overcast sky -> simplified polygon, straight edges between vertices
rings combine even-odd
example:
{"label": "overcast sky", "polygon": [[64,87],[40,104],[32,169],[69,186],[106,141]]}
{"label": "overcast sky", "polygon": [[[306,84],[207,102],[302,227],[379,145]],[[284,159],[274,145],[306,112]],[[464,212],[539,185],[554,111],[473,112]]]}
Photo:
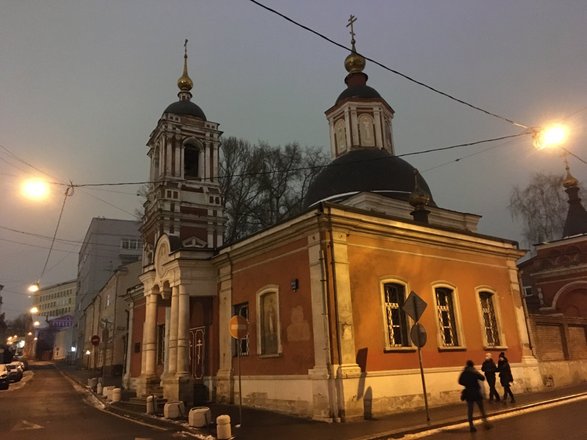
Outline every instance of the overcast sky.
{"label": "overcast sky", "polygon": [[[21,179],[39,172],[14,158],[7,150],[59,182],[102,183],[145,181],[148,176],[146,141],[166,106],[177,99],[177,79],[181,74],[184,38],[189,38],[189,72],[194,82],[194,100],[227,135],[279,145],[296,142],[328,149],[328,128],[324,114],[345,87],[343,60],[348,53],[246,0],[50,0],[0,0],[0,284],[5,285],[3,309],[10,319],[30,307],[25,286],[40,277],[63,200],[64,187],[54,186],[52,198],[42,203],[23,200],[17,189]],[[356,16],[357,49],[365,55],[433,87],[528,126],[541,126],[552,120],[565,119],[574,129],[567,149],[586,160],[587,88],[587,2],[583,0],[364,0],[262,0],[267,5],[347,46],[351,43],[346,24],[350,13]],[[514,140],[405,158],[425,176],[438,206],[482,215],[479,232],[520,241],[520,227],[513,222],[507,208],[512,187],[526,185],[534,172],[561,173],[565,170],[559,154],[535,151],[528,136]],[[393,127],[397,155],[519,133],[522,129],[447,99],[368,62],[369,85],[378,91],[396,111]],[[57,238],[75,241],[71,245],[58,241],[40,283],[48,285],[76,278],[78,247],[93,216],[131,219],[140,202],[134,185],[94,190],[78,190],[67,200]],[[571,157],[571,171],[584,183],[587,166]]]}

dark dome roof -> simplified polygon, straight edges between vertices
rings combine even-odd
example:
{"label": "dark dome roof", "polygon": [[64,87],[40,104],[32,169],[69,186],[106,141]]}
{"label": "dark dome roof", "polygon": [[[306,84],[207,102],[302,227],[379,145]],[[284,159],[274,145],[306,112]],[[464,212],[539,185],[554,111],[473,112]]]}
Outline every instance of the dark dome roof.
{"label": "dark dome roof", "polygon": [[200,107],[194,103],[188,100],[181,100],[171,104],[165,109],[164,113],[172,113],[178,115],[188,115],[196,117],[206,121],[206,117],[204,113]]}
{"label": "dark dome roof", "polygon": [[380,94],[374,89],[366,85],[358,85],[356,86],[349,87],[342,92],[338,97],[336,101],[336,105],[346,98],[382,98]]}
{"label": "dark dome roof", "polygon": [[[351,151],[336,159],[323,169],[310,186],[304,201],[304,208],[326,199],[335,200],[360,192],[371,192],[380,194],[388,197],[407,201],[414,188],[415,181],[414,176],[415,168],[401,158],[391,155],[388,151],[375,148],[364,148]],[[418,175],[420,189],[430,195],[429,205],[436,206],[429,188],[424,179]]]}

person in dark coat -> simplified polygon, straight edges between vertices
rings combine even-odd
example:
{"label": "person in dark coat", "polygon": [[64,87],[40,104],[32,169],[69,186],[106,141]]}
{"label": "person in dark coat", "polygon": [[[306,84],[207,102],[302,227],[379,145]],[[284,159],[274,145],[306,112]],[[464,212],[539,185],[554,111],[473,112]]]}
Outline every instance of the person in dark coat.
{"label": "person in dark coat", "polygon": [[504,352],[501,352],[498,361],[497,368],[499,375],[500,382],[504,390],[503,399],[505,403],[507,400],[507,396],[509,395],[513,404],[515,399],[510,387],[510,383],[514,380],[512,375],[510,366]]}
{"label": "person in dark coat", "polygon": [[461,399],[466,401],[467,405],[467,415],[471,433],[476,431],[473,421],[473,416],[474,404],[476,403],[479,409],[486,428],[491,427],[488,423],[483,403],[483,396],[481,390],[481,386],[479,382],[485,380],[484,376],[474,368],[474,361],[468,360],[465,367],[459,377],[458,383],[465,387],[462,393]]}
{"label": "person in dark coat", "polygon": [[500,397],[495,387],[496,381],[497,366],[492,358],[491,353],[486,353],[486,358],[482,365],[481,370],[483,371],[489,387],[489,400],[491,403],[494,399],[498,402],[500,401]]}

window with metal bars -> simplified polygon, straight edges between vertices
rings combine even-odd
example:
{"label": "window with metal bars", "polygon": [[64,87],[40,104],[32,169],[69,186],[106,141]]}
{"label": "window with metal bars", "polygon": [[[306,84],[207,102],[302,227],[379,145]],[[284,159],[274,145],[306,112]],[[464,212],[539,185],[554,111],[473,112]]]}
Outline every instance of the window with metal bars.
{"label": "window with metal bars", "polygon": [[459,346],[459,342],[458,338],[454,304],[454,293],[452,289],[444,287],[437,287],[435,290],[438,321],[441,335],[442,346],[449,347]]}
{"label": "window with metal bars", "polygon": [[483,291],[479,293],[482,312],[483,322],[485,333],[485,337],[487,346],[500,346],[500,339],[498,326],[493,299],[494,294],[491,292]]}
{"label": "window with metal bars", "polygon": [[386,283],[384,286],[384,303],[386,331],[386,342],[389,348],[396,347],[406,347],[410,346],[408,335],[408,319],[406,314],[402,309],[405,299],[405,286],[397,283]]}

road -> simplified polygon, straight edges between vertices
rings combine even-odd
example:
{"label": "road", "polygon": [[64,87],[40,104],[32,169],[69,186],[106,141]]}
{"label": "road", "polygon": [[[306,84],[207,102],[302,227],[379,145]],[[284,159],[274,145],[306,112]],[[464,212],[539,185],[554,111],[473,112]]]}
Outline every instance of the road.
{"label": "road", "polygon": [[469,433],[468,425],[462,424],[441,429],[431,435],[420,434],[412,436],[405,436],[406,440],[420,438],[428,440],[447,440],[471,438],[477,440],[517,440],[521,439],[542,440],[587,440],[587,398],[581,398],[554,405],[548,405],[530,410],[524,410],[491,419],[492,428],[488,430],[484,429],[480,421],[476,421],[477,433]]}
{"label": "road", "polygon": [[144,440],[149,439],[156,440],[186,438],[192,438],[189,434],[136,423],[101,410],[93,405],[86,393],[80,393],[72,382],[61,374],[52,364],[32,365],[32,371],[26,373],[27,377],[20,383],[11,385],[9,390],[0,390],[0,438],[24,440],[80,439],[87,440]]}

